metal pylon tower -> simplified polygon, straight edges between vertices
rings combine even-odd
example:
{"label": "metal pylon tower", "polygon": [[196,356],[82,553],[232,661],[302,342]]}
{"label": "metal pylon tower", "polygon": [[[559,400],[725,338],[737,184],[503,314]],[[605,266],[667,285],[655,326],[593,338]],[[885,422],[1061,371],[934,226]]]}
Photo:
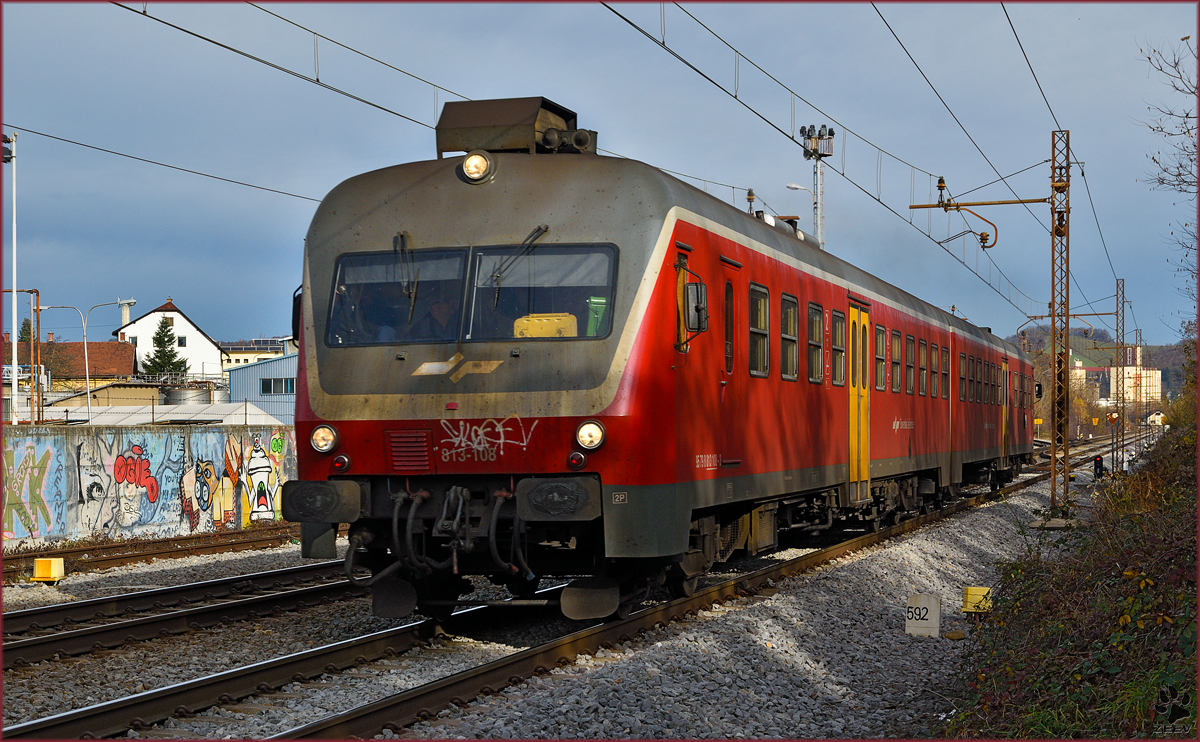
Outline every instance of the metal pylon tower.
{"label": "metal pylon tower", "polygon": [[1125,389],[1124,376],[1125,354],[1124,321],[1125,294],[1124,289],[1124,279],[1116,279],[1116,331],[1117,359],[1112,381],[1116,389],[1115,398],[1118,416],[1115,426],[1115,458],[1112,469],[1116,472],[1124,472],[1125,404]]}
{"label": "metal pylon tower", "polygon": [[1051,449],[1050,453],[1051,517],[1057,517],[1060,490],[1064,504],[1069,500],[1069,362],[1069,213],[1070,161],[1069,130],[1052,131],[1051,192],[1050,196],[1052,233],[1050,321],[1050,343],[1052,363],[1051,398]]}

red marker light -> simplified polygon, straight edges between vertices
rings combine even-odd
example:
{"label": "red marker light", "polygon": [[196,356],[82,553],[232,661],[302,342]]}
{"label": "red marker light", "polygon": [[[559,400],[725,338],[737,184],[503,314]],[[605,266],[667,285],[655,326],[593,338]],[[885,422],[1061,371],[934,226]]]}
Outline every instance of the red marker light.
{"label": "red marker light", "polygon": [[458,410],[459,406],[457,402],[447,402],[445,408],[447,410]]}
{"label": "red marker light", "polygon": [[339,472],[346,472],[350,467],[350,458],[345,454],[340,454],[335,457],[332,463],[335,470]]}
{"label": "red marker light", "polygon": [[577,451],[571,453],[568,458],[568,466],[574,469],[581,469],[586,463],[586,456],[582,453]]}

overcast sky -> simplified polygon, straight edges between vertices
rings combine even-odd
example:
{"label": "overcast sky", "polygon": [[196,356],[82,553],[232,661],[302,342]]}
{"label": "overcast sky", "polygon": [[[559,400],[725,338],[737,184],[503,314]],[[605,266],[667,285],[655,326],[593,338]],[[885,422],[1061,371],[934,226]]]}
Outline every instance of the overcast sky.
{"label": "overcast sky", "polygon": [[[144,5],[7,3],[3,5],[3,120],[5,134],[17,129],[17,283],[40,291],[43,303],[81,306],[135,297],[134,317],[170,298],[217,341],[288,334],[291,294],[301,280],[302,243],[317,202],[204,178],[44,138],[33,131],[319,200],[340,181],[367,170],[435,157],[434,130],[315,85],[153,20],[158,18],[312,78],[430,126],[449,94],[321,40],[314,55],[313,35],[248,4],[163,4]],[[826,179],[826,249],[935,304],[1005,335],[1045,308],[1050,294],[1048,205],[975,208],[998,227],[998,244],[982,257],[970,237],[936,245],[964,228],[958,216],[919,211],[912,223],[932,231],[933,240],[908,223],[908,203],[929,201],[930,172],[960,195],[998,178],[870,4],[703,4],[683,6],[748,58],[742,60],[674,6],[618,4],[619,10],[787,132],[792,127],[791,96],[752,68],[750,59],[797,93],[795,124],[833,124],[836,150]],[[1195,219],[1195,204],[1147,187],[1148,154],[1162,145],[1144,126],[1150,104],[1184,105],[1142,59],[1140,49],[1171,47],[1196,34],[1196,4],[1010,4],[1005,6],[1059,125],[1053,120],[1000,4],[880,4],[879,11],[984,154],[1003,176],[1035,166],[1008,181],[1022,199],[1048,196],[1052,130],[1066,128],[1094,199],[1090,202],[1077,166],[1072,170],[1071,299],[1073,310],[1113,311],[1114,274],[1126,280],[1128,341],[1139,325],[1148,344],[1174,343],[1179,322],[1190,310],[1173,267],[1172,224]],[[599,4],[270,4],[270,11],[470,99],[544,96],[577,112],[580,127],[597,130],[600,147],[656,166],[754,190],[769,212],[802,215],[801,228],[811,229],[811,198],[786,183],[812,184],[812,167],[795,143]],[[3,285],[11,289],[12,166],[3,167]],[[66,309],[43,314],[43,326],[60,338],[80,339],[79,317]],[[115,305],[91,313],[89,340],[107,340],[120,319]],[[1003,183],[971,192],[964,200],[1013,199]],[[946,253],[948,249],[1001,289],[999,294]],[[731,188],[689,181],[731,201]],[[971,217],[974,230],[993,230]]]}

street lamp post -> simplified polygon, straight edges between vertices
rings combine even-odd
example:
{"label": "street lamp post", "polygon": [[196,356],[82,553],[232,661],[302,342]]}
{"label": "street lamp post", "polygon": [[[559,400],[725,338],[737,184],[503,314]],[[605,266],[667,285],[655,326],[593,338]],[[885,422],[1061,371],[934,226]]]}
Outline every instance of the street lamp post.
{"label": "street lamp post", "polygon": [[14,425],[17,421],[18,369],[17,340],[18,336],[17,311],[16,230],[16,175],[15,152],[17,132],[14,131],[11,136],[2,136],[3,144],[11,144],[13,147],[3,147],[3,162],[12,164],[12,196],[13,200],[12,211],[12,292],[11,305],[12,373],[11,382],[12,386],[10,399],[11,405],[11,421]]}
{"label": "street lamp post", "polygon": [[69,309],[73,309],[80,314],[83,334],[83,339],[85,362],[85,395],[87,404],[88,418],[89,423],[91,419],[90,388],[90,373],[86,332],[87,322],[91,311],[96,308],[103,306],[116,305],[123,302],[119,301],[101,303],[90,307],[86,314],[76,307],[69,305],[52,305],[41,308],[44,309],[53,309],[58,308]]}
{"label": "street lamp post", "polygon": [[823,248],[823,241],[820,228],[820,217],[818,209],[818,203],[817,198],[813,190],[804,186],[794,183],[789,183],[785,186],[790,190],[802,190],[810,193],[813,199],[813,221],[814,225],[813,232],[814,237],[816,237]]}

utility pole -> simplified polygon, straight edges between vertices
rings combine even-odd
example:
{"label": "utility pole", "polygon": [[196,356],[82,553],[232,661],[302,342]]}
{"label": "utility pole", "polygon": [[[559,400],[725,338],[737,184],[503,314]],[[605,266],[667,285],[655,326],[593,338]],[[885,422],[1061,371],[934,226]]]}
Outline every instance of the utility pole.
{"label": "utility pole", "polygon": [[1052,366],[1051,393],[1051,449],[1050,453],[1051,517],[1057,516],[1060,479],[1064,506],[1069,502],[1070,465],[1069,456],[1069,324],[1070,316],[1069,293],[1069,213],[1070,161],[1069,130],[1052,131],[1051,186],[1051,228],[1052,240],[1051,263],[1050,338]]}
{"label": "utility pole", "polygon": [[12,258],[11,336],[12,346],[12,368],[10,406],[10,420],[12,424],[17,424],[18,392],[18,368],[17,345],[18,332],[17,315],[17,280],[16,239],[17,235],[16,224],[16,172],[15,153],[17,133],[14,131],[11,136],[2,136],[3,144],[11,144],[11,147],[3,147],[3,162],[12,164],[12,242],[11,246]]}
{"label": "utility pole", "polygon": [[805,159],[815,159],[813,180],[814,208],[814,227],[818,242],[823,250],[825,245],[824,228],[824,177],[823,158],[833,155],[833,140],[835,136],[834,128],[821,125],[819,129],[810,124],[804,134],[802,144]]}

